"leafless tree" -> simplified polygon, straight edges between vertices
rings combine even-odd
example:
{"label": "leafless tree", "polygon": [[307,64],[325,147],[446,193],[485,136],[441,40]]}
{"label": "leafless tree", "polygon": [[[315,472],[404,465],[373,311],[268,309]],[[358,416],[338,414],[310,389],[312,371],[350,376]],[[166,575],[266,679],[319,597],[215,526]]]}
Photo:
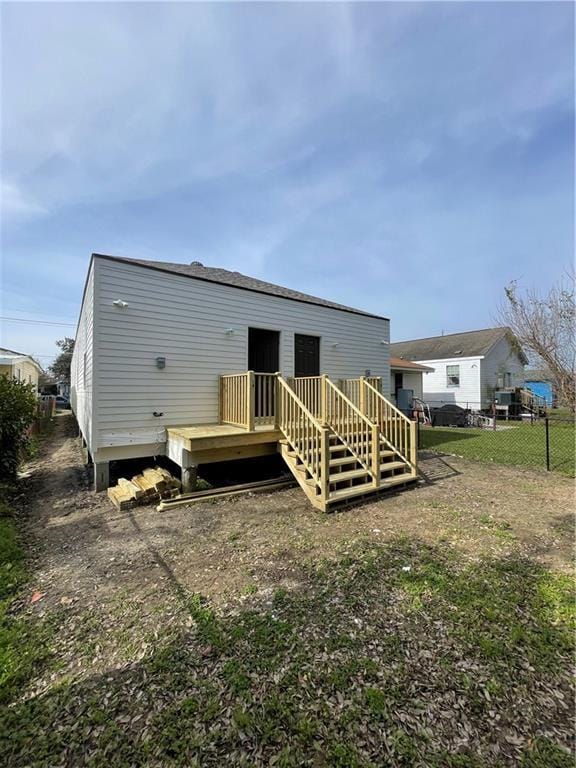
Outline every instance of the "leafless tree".
{"label": "leafless tree", "polygon": [[542,367],[548,374],[555,388],[559,404],[576,411],[576,273],[571,270],[543,296],[536,288],[522,291],[517,281],[511,282],[505,289],[505,298],[498,311],[498,320],[503,326],[508,326],[533,363]]}

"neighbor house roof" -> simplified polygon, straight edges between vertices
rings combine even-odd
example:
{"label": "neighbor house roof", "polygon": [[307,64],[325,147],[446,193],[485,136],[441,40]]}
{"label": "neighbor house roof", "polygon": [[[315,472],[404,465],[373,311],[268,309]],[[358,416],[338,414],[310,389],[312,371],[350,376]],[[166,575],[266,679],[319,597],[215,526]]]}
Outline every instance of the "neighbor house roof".
{"label": "neighbor house roof", "polygon": [[213,267],[207,267],[200,263],[195,261],[188,264],[146,260],[98,254],[93,254],[94,257],[140,266],[155,270],[179,275],[209,282],[227,285],[246,290],[280,297],[366,316],[381,319],[389,319],[380,316],[281,286],[263,281],[243,274],[239,272]]}
{"label": "neighbor house roof", "polygon": [[[391,343],[390,350],[394,356],[409,360],[417,360],[421,361],[484,356],[503,338],[508,338],[513,342],[515,338],[509,328],[503,327],[485,329],[432,337],[414,340]],[[524,363],[528,362],[521,349],[517,346],[518,353]]]}
{"label": "neighbor house roof", "polygon": [[544,369],[532,369],[528,370],[525,370],[525,375],[524,377],[526,382],[549,382],[553,380],[553,378],[550,372]]}
{"label": "neighbor house roof", "polygon": [[27,359],[36,366],[39,371],[43,372],[41,367],[34,358],[27,354],[4,348],[0,348],[0,364],[7,365],[11,365],[19,360]]}
{"label": "neighbor house roof", "polygon": [[434,370],[433,368],[408,360],[396,357],[390,357],[389,363],[391,369],[400,369],[408,371],[433,372]]}

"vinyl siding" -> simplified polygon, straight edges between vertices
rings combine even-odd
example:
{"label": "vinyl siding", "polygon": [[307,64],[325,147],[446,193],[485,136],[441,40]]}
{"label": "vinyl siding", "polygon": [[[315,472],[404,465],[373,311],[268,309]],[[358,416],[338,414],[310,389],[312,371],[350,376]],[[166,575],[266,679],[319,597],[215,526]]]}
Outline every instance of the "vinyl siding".
{"label": "vinyl siding", "polygon": [[482,361],[481,376],[481,388],[484,407],[488,407],[492,399],[494,390],[498,384],[498,374],[511,373],[510,383],[504,386],[519,387],[524,384],[524,366],[510,344],[507,339],[503,338],[492,348]]}
{"label": "vinyl siding", "polygon": [[14,378],[27,384],[31,384],[37,392],[38,386],[39,372],[36,366],[26,358],[22,358],[9,365],[4,365],[0,366],[0,374],[5,374]]}
{"label": "vinyl siding", "polygon": [[[283,374],[290,377],[294,370],[294,333],[320,336],[320,370],[335,378],[356,377],[368,370],[374,375],[382,376],[387,395],[389,380],[388,356],[389,324],[387,320],[355,314],[147,269],[143,267],[96,258],[97,298],[96,386],[97,390],[97,447],[102,449],[124,445],[146,445],[161,453],[167,425],[217,422],[219,374],[246,371],[248,362],[248,327],[257,327],[280,331],[280,367]],[[166,357],[166,369],[156,369],[157,356]],[[129,305],[122,310],[112,304],[118,298]],[[162,413],[162,417],[153,417],[154,412]]]}
{"label": "vinyl siding", "polygon": [[[424,372],[422,381],[423,391],[423,399],[431,405],[441,405],[445,403],[454,403],[464,408],[481,409],[481,399],[480,382],[482,357],[460,358],[437,360],[420,360],[414,361],[434,368],[434,372]],[[458,365],[460,369],[460,385],[456,387],[447,387],[447,373],[446,368],[451,365]]]}
{"label": "vinyl siding", "polygon": [[73,355],[71,365],[70,401],[80,429],[91,455],[94,455],[95,447],[93,424],[94,382],[94,310],[95,276],[93,264],[88,276],[85,293],[77,330]]}

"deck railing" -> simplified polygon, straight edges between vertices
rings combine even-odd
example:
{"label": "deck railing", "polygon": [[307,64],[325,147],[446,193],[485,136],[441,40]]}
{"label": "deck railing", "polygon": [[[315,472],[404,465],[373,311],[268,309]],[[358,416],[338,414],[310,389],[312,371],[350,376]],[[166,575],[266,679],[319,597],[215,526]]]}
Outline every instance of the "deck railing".
{"label": "deck railing", "polygon": [[328,494],[329,448],[329,429],[319,423],[296,394],[290,385],[279,376],[277,380],[278,384],[277,395],[278,412],[277,417],[279,426],[293,450],[297,455],[320,490],[321,499],[327,500]]}
{"label": "deck railing", "polygon": [[412,421],[388,400],[367,380],[363,379],[361,384],[362,392],[361,397],[363,413],[377,425],[382,435],[388,443],[415,472],[417,463],[417,431],[416,422]]}
{"label": "deck railing", "polygon": [[251,371],[238,374],[220,375],[219,418],[221,424],[229,424],[253,430],[254,418],[252,407],[252,383]]}
{"label": "deck railing", "polygon": [[353,379],[341,379],[337,381],[338,386],[344,394],[359,410],[363,411],[363,404],[362,399],[364,392],[362,382],[366,381],[379,391],[381,388],[381,377],[360,377]]}
{"label": "deck railing", "polygon": [[255,424],[271,425],[275,423],[276,413],[276,402],[277,396],[276,391],[278,375],[273,373],[254,373],[254,420]]}
{"label": "deck railing", "polygon": [[291,377],[287,379],[289,385],[303,404],[315,418],[322,420],[322,376],[316,376],[312,377]]}
{"label": "deck railing", "polygon": [[378,486],[380,479],[379,462],[379,449],[380,443],[378,429],[331,380],[323,376],[325,389],[325,416],[327,422],[341,440],[355,456],[362,466],[371,474],[374,484]]}
{"label": "deck railing", "polygon": [[220,384],[219,415],[220,423],[229,424],[245,428],[251,431],[258,425],[274,424],[276,409],[276,386],[277,374],[263,373],[256,373],[251,371],[238,374],[220,375]]}

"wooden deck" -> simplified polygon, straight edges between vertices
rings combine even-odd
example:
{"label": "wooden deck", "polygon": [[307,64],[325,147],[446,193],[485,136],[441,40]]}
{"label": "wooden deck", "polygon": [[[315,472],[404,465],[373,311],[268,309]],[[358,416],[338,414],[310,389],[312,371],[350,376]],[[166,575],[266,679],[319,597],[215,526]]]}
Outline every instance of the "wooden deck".
{"label": "wooden deck", "polygon": [[184,468],[203,464],[269,455],[278,452],[278,442],[284,435],[272,425],[258,425],[252,430],[225,424],[207,424],[205,425],[187,425],[167,428],[167,455]]}
{"label": "wooden deck", "polygon": [[238,374],[225,374],[220,377],[219,423],[202,425],[194,424],[167,428],[166,454],[181,467],[184,490],[192,490],[196,483],[198,465],[264,456],[279,452],[297,481],[315,507],[324,511],[334,504],[375,492],[384,487],[413,482],[417,476],[416,455],[416,426],[380,393],[378,380],[363,378],[341,381],[337,385],[326,376],[320,376],[286,380],[280,375],[248,371]]}

